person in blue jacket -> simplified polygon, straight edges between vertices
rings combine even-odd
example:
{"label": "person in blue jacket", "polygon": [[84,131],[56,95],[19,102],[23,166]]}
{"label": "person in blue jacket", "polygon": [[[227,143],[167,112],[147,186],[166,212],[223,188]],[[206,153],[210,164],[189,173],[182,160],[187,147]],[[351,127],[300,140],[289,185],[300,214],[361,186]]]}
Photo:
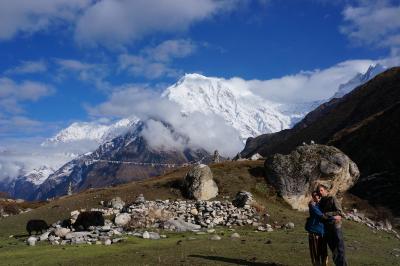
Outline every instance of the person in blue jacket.
{"label": "person in blue jacket", "polygon": [[312,265],[319,266],[323,266],[327,265],[328,260],[327,243],[324,237],[325,231],[324,225],[323,221],[331,220],[333,222],[339,217],[325,215],[320,209],[318,204],[321,198],[315,190],[312,194],[312,199],[309,203],[309,213],[310,215],[307,219],[305,228],[309,234],[309,246]]}

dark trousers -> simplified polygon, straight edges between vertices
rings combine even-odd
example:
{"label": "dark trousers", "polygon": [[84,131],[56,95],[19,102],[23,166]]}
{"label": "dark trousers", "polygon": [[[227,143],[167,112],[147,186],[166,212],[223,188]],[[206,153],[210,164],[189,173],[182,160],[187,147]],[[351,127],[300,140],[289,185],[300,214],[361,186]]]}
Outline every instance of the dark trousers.
{"label": "dark trousers", "polygon": [[331,225],[326,227],[326,231],[325,236],[324,236],[329,247],[332,252],[332,257],[334,262],[336,266],[347,266],[347,263],[345,253],[345,248],[343,236],[342,229],[335,226],[336,225]]}
{"label": "dark trousers", "polygon": [[313,266],[326,266],[327,264],[328,259],[327,250],[327,245],[324,238],[321,236],[317,234],[313,233],[309,233],[309,245],[311,260]]}

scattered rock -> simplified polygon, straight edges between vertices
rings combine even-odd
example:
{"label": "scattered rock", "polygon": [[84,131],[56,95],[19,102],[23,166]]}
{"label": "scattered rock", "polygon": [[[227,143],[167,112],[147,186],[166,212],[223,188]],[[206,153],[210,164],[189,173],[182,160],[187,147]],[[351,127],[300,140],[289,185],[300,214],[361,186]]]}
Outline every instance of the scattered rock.
{"label": "scattered rock", "polygon": [[149,239],[156,240],[160,239],[161,238],[159,234],[156,232],[149,232]]}
{"label": "scattered rock", "polygon": [[258,160],[263,159],[263,155],[262,157],[259,153],[257,153],[253,154],[250,158],[250,160],[254,161]]}
{"label": "scattered rock", "polygon": [[221,237],[217,235],[214,235],[210,237],[210,240],[216,241],[221,240]]}
{"label": "scattered rock", "polygon": [[213,179],[213,175],[210,168],[207,165],[201,164],[194,167],[189,171],[184,179],[183,186],[184,192],[188,198],[199,200],[208,200],[213,198],[218,195],[218,189],[217,185]]}
{"label": "scattered rock", "polygon": [[293,222],[290,222],[286,224],[285,227],[287,229],[294,229],[295,226]]}
{"label": "scattered rock", "polygon": [[35,246],[36,242],[37,242],[37,238],[32,236],[30,236],[27,240],[27,244],[30,246]]}
{"label": "scattered rock", "polygon": [[49,237],[49,233],[50,235],[51,231],[48,231],[40,235],[39,239],[40,241],[44,241],[48,239]]}
{"label": "scattered rock", "polygon": [[145,231],[142,236],[143,239],[150,239],[150,234],[146,231]]}
{"label": "scattered rock", "polygon": [[175,231],[181,232],[197,230],[201,229],[201,226],[196,224],[194,224],[187,222],[180,218],[176,218],[178,219],[171,219],[166,222],[164,226],[167,228],[174,228]]}
{"label": "scattered rock", "polygon": [[65,237],[71,230],[67,228],[57,228],[54,232],[55,235],[59,237]]}
{"label": "scattered rock", "polygon": [[233,233],[231,236],[231,238],[240,238],[241,236],[237,233]]}
{"label": "scattered rock", "polygon": [[115,224],[118,226],[124,226],[128,224],[131,220],[131,215],[128,213],[119,213],[121,214],[117,214],[117,216],[115,218]]}
{"label": "scattered rock", "polygon": [[140,194],[140,195],[136,197],[135,202],[137,204],[144,203],[145,202],[145,198],[144,198],[143,194]]}
{"label": "scattered rock", "polygon": [[112,244],[112,241],[109,239],[107,239],[104,241],[104,245],[107,245],[105,246],[110,245]]}
{"label": "scattered rock", "polygon": [[108,206],[114,209],[122,210],[124,208],[125,204],[125,203],[120,197],[116,197],[109,201]]}

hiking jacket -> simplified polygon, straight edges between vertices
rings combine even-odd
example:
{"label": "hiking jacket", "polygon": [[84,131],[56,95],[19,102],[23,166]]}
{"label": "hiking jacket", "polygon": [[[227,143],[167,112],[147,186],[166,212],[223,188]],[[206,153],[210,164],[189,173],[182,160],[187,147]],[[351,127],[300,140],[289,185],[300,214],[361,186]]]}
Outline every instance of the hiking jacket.
{"label": "hiking jacket", "polygon": [[310,232],[311,233],[315,233],[322,236],[324,235],[324,225],[322,221],[324,217],[324,215],[319,208],[320,207],[316,204],[314,205],[310,203],[309,206],[309,212],[310,216],[307,219],[305,227],[306,231]]}
{"label": "hiking jacket", "polygon": [[[336,198],[337,197],[331,196],[325,196],[327,197],[322,197],[319,203],[319,207],[325,216],[332,217],[338,215],[342,216],[343,218],[343,211],[341,205]],[[330,226],[334,225],[339,228],[341,227],[341,221],[335,222],[335,220],[333,219],[323,219],[325,226]]]}

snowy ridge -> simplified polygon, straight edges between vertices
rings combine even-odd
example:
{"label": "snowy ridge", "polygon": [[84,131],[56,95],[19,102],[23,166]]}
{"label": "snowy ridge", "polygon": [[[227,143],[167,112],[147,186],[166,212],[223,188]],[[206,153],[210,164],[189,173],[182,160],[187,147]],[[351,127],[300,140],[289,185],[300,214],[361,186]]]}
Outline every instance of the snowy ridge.
{"label": "snowy ridge", "polygon": [[26,181],[31,183],[37,186],[41,185],[49,176],[55,172],[55,170],[54,169],[50,167],[45,165],[32,171],[28,173],[24,176],[25,180]]}
{"label": "snowy ridge", "polygon": [[65,143],[69,142],[86,140],[90,141],[94,141],[101,144],[109,140],[122,134],[137,123],[139,120],[134,117],[122,119],[112,124],[102,124],[94,122],[76,122],[72,124],[68,127],[62,130],[57,134],[53,137],[45,141],[42,145],[45,145],[59,143]]}
{"label": "snowy ridge", "polygon": [[352,79],[345,83],[340,85],[337,92],[333,95],[331,99],[334,98],[340,98],[344,96],[346,94],[350,92],[355,88],[367,82],[373,78],[387,69],[388,68],[384,66],[379,63],[375,65],[371,65],[365,73],[359,73],[354,77]]}
{"label": "snowy ridge", "polygon": [[250,90],[243,88],[236,87],[234,83],[221,78],[206,77],[198,74],[187,74],[175,84],[166,89],[162,96],[179,104],[183,113],[191,113],[196,111],[208,114],[212,113],[223,117],[228,125],[230,125],[238,131],[242,139],[245,140],[249,137],[253,137],[265,133],[270,133],[279,131],[290,127],[291,123],[291,117],[279,111],[280,105],[266,100],[253,94]]}

